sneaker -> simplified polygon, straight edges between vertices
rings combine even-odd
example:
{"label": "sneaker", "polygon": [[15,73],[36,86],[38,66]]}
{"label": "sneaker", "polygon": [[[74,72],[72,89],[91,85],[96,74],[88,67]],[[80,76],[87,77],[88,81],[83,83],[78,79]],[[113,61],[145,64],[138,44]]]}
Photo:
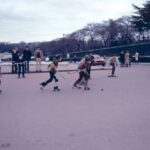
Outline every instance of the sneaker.
{"label": "sneaker", "polygon": [[90,88],[89,87],[85,87],[84,90],[90,90]]}
{"label": "sneaker", "polygon": [[54,91],[59,91],[61,90],[57,87],[59,86],[55,86],[53,90]]}
{"label": "sneaker", "polygon": [[39,84],[42,86],[43,88],[46,84],[47,83],[43,82]]}

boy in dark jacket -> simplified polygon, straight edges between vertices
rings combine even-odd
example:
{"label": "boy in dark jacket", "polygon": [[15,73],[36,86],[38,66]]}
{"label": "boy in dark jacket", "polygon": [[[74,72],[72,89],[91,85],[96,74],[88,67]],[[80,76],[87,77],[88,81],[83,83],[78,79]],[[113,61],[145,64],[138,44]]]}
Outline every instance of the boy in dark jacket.
{"label": "boy in dark jacket", "polygon": [[18,54],[18,48],[16,47],[15,46],[12,50],[12,73],[17,73],[18,70],[17,65],[19,57]]}

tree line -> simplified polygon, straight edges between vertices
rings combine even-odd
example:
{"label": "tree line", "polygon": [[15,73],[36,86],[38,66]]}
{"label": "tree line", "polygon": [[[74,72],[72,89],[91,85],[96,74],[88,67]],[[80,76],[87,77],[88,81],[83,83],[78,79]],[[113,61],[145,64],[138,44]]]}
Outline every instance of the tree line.
{"label": "tree line", "polygon": [[12,43],[8,43],[2,42],[0,44],[0,51],[9,51],[15,46],[19,47],[19,49],[23,50],[26,44],[27,45],[28,45],[33,52],[36,48],[38,46],[43,50],[45,55],[65,54],[67,53],[80,52],[88,50],[97,49],[116,46],[127,45],[141,43],[150,42],[150,1],[146,1],[141,8],[133,4],[133,6],[134,12],[132,16],[124,16],[115,20],[111,19],[104,21],[101,23],[91,23],[87,24],[84,28],[78,30],[70,34],[65,35],[61,38],[46,42],[39,42],[29,43],[21,42],[16,44]]}

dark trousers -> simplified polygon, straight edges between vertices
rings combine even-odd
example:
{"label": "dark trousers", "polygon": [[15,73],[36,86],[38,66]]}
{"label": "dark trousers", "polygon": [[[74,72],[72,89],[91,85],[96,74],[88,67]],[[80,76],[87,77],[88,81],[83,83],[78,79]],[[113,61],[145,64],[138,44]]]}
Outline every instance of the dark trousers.
{"label": "dark trousers", "polygon": [[89,79],[91,76],[91,65],[90,65],[87,71],[88,75],[89,73]]}
{"label": "dark trousers", "polygon": [[25,61],[25,72],[29,72],[29,61]]}
{"label": "dark trousers", "polygon": [[19,78],[22,73],[22,77],[25,77],[25,64],[24,63],[20,63],[19,65],[18,63],[18,76]]}
{"label": "dark trousers", "polygon": [[17,69],[17,64],[14,62],[12,62],[12,73],[17,73],[18,67]]}
{"label": "dark trousers", "polygon": [[74,84],[74,86],[75,86],[80,83],[83,78],[86,80],[90,79],[89,78],[89,77],[88,73],[84,72],[85,71],[80,71],[79,73],[79,77]]}
{"label": "dark trousers", "polygon": [[115,74],[115,70],[116,68],[115,64],[110,65],[112,66],[112,70],[111,75],[114,76]]}
{"label": "dark trousers", "polygon": [[54,80],[56,81],[54,82],[58,82],[58,80],[55,75],[55,73],[51,72],[49,72],[50,76],[50,78],[46,81],[41,83],[44,87],[48,84]]}

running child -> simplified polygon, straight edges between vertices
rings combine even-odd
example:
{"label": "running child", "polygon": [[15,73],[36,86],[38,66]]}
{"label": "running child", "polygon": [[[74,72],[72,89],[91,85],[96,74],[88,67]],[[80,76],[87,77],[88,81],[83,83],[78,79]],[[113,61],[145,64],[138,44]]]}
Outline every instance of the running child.
{"label": "running child", "polygon": [[56,76],[57,70],[59,59],[58,58],[56,59],[55,57],[53,61],[51,65],[50,63],[48,66],[50,77],[48,80],[41,83],[40,82],[41,88],[39,89],[44,90],[42,89],[54,80],[55,84],[53,90],[54,91],[60,91],[60,90],[57,84],[58,82],[58,80]]}
{"label": "running child", "polygon": [[110,65],[112,66],[111,75],[107,76],[110,77],[116,77],[115,72],[116,71],[117,59],[114,55],[110,60]]}
{"label": "running child", "polygon": [[82,88],[79,86],[84,79],[84,90],[90,90],[90,88],[88,86],[88,81],[90,76],[89,75],[88,71],[90,64],[89,59],[90,59],[88,55],[86,55],[85,58],[84,58],[80,61],[79,68],[79,77],[76,81],[73,86],[73,88],[80,88],[78,89]]}

